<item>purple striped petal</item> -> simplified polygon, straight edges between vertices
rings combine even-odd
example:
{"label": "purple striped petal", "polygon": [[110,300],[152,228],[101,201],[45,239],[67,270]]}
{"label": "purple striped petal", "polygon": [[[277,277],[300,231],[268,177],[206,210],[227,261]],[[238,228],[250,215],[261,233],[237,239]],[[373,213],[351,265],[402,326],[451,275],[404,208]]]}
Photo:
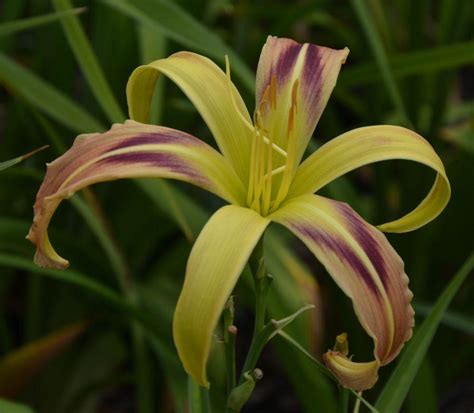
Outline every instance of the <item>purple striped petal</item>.
{"label": "purple striped petal", "polygon": [[329,351],[325,356],[326,363],[343,385],[360,391],[371,387],[376,383],[378,367],[388,363],[397,356],[405,342],[411,337],[414,320],[411,304],[412,294],[408,287],[408,278],[404,272],[404,263],[381,232],[366,222],[346,204],[314,195],[304,195],[287,202],[269,218],[285,226],[301,239],[322,263],[338,285],[353,301],[354,309],[363,327],[374,340],[375,346],[374,353],[375,361],[364,363],[354,362],[336,351]]}
{"label": "purple striped petal", "polygon": [[34,221],[27,237],[37,246],[35,261],[39,265],[47,267],[64,268],[69,264],[55,252],[49,241],[47,232],[48,226],[54,212],[62,200],[71,196],[77,191],[95,183],[124,178],[141,177],[163,177],[181,180],[201,187],[219,196],[232,203],[243,203],[245,199],[245,191],[242,183],[226,162],[222,155],[200,140],[188,134],[169,128],[141,124],[133,121],[128,121],[124,124],[116,125],[103,134],[93,134],[80,136],[66,153],[47,166],[48,170],[38,193],[34,208]]}
{"label": "purple striped petal", "polygon": [[[334,87],[341,67],[347,57],[348,49],[336,50],[307,43],[300,44],[290,39],[269,36],[262,50],[257,70],[256,89],[256,110],[260,111],[265,129],[272,132],[274,142],[287,151],[290,144],[289,139],[296,139],[297,153],[297,162],[299,162]],[[290,131],[293,126],[296,132],[295,136],[290,138]],[[289,114],[295,105],[295,115]]]}

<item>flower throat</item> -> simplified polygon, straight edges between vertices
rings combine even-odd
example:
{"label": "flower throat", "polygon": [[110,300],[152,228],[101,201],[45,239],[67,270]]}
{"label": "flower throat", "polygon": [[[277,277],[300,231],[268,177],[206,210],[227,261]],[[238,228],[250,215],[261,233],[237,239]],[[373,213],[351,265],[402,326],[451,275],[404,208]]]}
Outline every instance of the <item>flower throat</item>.
{"label": "flower throat", "polygon": [[[234,107],[245,124],[252,132],[252,138],[249,169],[250,173],[247,188],[247,206],[264,216],[276,210],[281,204],[287,195],[293,178],[296,158],[295,119],[298,110],[297,103],[299,79],[294,79],[291,91],[291,102],[287,111],[278,110],[278,106],[287,100],[277,100],[277,78],[273,74],[263,94],[259,105],[255,110],[253,117],[253,125],[244,117],[238,108],[232,90],[229,59],[226,55],[226,70],[228,87]],[[285,135],[286,149],[282,148],[275,143],[273,137],[281,131],[276,130],[279,123],[277,117],[283,115],[288,119],[282,125]]]}

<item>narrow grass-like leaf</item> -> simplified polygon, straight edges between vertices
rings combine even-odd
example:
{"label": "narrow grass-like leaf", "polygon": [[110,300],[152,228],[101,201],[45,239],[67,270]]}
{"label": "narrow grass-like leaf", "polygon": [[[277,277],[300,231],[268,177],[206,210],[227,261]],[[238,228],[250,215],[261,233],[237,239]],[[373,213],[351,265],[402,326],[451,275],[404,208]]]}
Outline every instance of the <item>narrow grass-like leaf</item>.
{"label": "narrow grass-like leaf", "polygon": [[7,354],[0,359],[0,395],[4,397],[14,397],[47,365],[48,361],[60,353],[69,344],[81,334],[86,327],[87,323],[83,322],[79,322],[63,328],[44,337],[29,343]]}
{"label": "narrow grass-like leaf", "polygon": [[8,400],[0,399],[0,412],[11,413],[34,413],[34,412],[30,407],[23,404],[16,403]]}
{"label": "narrow grass-like leaf", "polygon": [[152,365],[147,340],[145,340],[145,335],[144,330],[140,324],[133,322],[131,328],[133,353],[134,359],[135,376],[137,381],[136,392],[137,413],[152,413],[156,411],[154,404],[154,397]]}
{"label": "narrow grass-like leaf", "polygon": [[410,389],[407,400],[406,409],[407,413],[416,413],[420,412],[427,413],[438,413],[437,404],[437,399],[438,397],[435,382],[434,372],[429,359],[425,358],[424,362],[421,365]]}
{"label": "narrow grass-like leaf", "polygon": [[183,9],[176,3],[166,0],[101,0],[136,20],[144,24],[152,25],[157,28],[170,38],[184,46],[194,49],[216,59],[219,62],[223,62],[226,54],[229,56],[233,71],[240,79],[249,91],[253,92],[255,85],[255,81],[254,76],[247,66],[241,59],[223,40]]}
{"label": "narrow grass-like leaf", "polygon": [[105,302],[117,307],[124,307],[124,302],[122,298],[112,290],[98,282],[79,272],[74,270],[59,270],[47,269],[36,266],[31,260],[16,255],[0,253],[0,266],[10,267],[28,271],[31,273],[41,275],[77,286],[93,294]]}
{"label": "narrow grass-like leaf", "polygon": [[368,40],[375,58],[383,77],[385,83],[394,105],[402,122],[407,125],[411,124],[399,90],[394,78],[385,50],[379,35],[373,23],[365,0],[351,0],[354,8]]}
{"label": "narrow grass-like leaf", "polygon": [[65,10],[60,12],[53,13],[49,13],[44,15],[21,19],[0,24],[0,36],[11,35],[23,31],[31,29],[57,21],[64,17],[64,16],[75,15],[82,13],[87,10],[84,6],[80,8],[77,8]]}
{"label": "narrow grass-like leaf", "polygon": [[426,354],[442,318],[452,299],[474,267],[474,254],[473,252],[445,289],[434,306],[430,314],[418,329],[413,338],[406,346],[401,356],[395,369],[380,395],[376,403],[376,408],[385,413],[395,413],[399,412],[411,385]]}
{"label": "narrow grass-like leaf", "polygon": [[17,94],[39,110],[74,131],[79,133],[100,131],[104,129],[103,125],[67,96],[40,78],[30,70],[20,65],[4,54],[0,52],[0,83],[4,85],[10,91]]}
{"label": "narrow grass-like leaf", "polygon": [[[138,37],[140,46],[141,58],[142,64],[147,64],[155,60],[166,57],[166,44],[167,42],[162,32],[150,25],[140,24],[138,28]],[[155,84],[155,89],[151,103],[149,123],[154,124],[160,124],[163,110],[164,86],[165,77],[161,76]]]}
{"label": "narrow grass-like leaf", "polygon": [[75,208],[81,215],[89,228],[94,234],[104,250],[117,277],[119,284],[122,289],[126,289],[127,283],[127,266],[123,257],[104,222],[101,218],[101,214],[96,211],[90,206],[94,204],[94,201],[87,203],[82,198],[76,197],[71,198],[71,202]]}
{"label": "narrow grass-like leaf", "polygon": [[[388,60],[394,77],[401,78],[416,75],[433,73],[444,70],[452,70],[470,64],[474,63],[474,41],[460,43],[409,52],[397,55],[390,56]],[[383,79],[380,73],[380,69],[374,64],[368,63],[349,67],[343,70],[338,81],[338,86],[351,86],[374,83]]]}
{"label": "narrow grass-like leaf", "polygon": [[[69,15],[60,19],[70,46],[78,62],[91,89],[97,100],[107,115],[110,122],[122,122],[125,118],[123,113],[108,84],[105,76],[98,62],[95,54],[90,44],[77,16]],[[64,11],[72,7],[70,0],[53,0],[53,5],[58,12]]]}
{"label": "narrow grass-like leaf", "polygon": [[195,240],[199,232],[198,226],[200,222],[205,222],[206,218],[205,219],[196,208],[194,203],[190,203],[188,198],[183,197],[181,193],[174,188],[173,185],[164,180],[154,179],[141,179],[136,181],[139,187],[150,197],[154,204],[173,218],[189,241]]}
{"label": "narrow grass-like leaf", "polygon": [[93,280],[92,278],[87,276],[80,272],[71,269],[63,270],[46,269],[37,266],[29,259],[13,254],[0,253],[0,266],[15,268],[23,270],[33,274],[43,276],[75,286],[87,292],[101,300],[102,303],[110,306],[139,321],[147,331],[160,340],[163,339],[164,332],[158,328],[154,320],[150,318],[147,314],[142,312],[127,300],[106,286]]}
{"label": "narrow grass-like leaf", "polygon": [[[441,322],[445,325],[457,330],[465,334],[469,335],[474,336],[474,320],[470,317],[466,315],[451,310],[447,310],[444,314]],[[419,302],[415,302],[414,307],[417,314],[425,317],[429,315],[433,309],[433,305],[425,303]]]}
{"label": "narrow grass-like leaf", "polygon": [[0,171],[8,168],[19,163],[38,152],[43,150],[47,148],[48,147],[47,145],[20,156],[7,161],[0,162]]}

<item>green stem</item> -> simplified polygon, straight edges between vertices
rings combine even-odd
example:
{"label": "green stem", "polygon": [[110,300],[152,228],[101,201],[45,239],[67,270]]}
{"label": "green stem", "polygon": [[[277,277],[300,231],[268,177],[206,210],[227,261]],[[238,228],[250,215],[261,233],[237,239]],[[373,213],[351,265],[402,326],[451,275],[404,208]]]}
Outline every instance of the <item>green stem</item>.
{"label": "green stem", "polygon": [[211,413],[211,409],[210,396],[209,389],[202,387],[200,387],[201,403],[202,413]]}
{"label": "green stem", "polygon": [[244,374],[248,371],[253,369],[256,363],[265,343],[262,343],[262,336],[260,333],[264,330],[266,310],[266,302],[267,294],[271,280],[271,276],[267,274],[263,254],[263,236],[262,236],[255,248],[249,260],[249,265],[253,275],[255,290],[256,301],[255,310],[255,319],[253,337],[240,377],[239,383],[241,384],[245,381]]}
{"label": "green stem", "polygon": [[[361,403],[361,399],[359,398],[357,398],[355,403],[353,413],[359,413],[360,405]],[[358,392],[358,395],[361,396],[362,394],[362,392]]]}
{"label": "green stem", "polygon": [[349,401],[349,391],[341,386],[339,386],[339,393],[340,405],[341,413],[348,413]]}
{"label": "green stem", "polygon": [[239,384],[242,384],[245,380],[244,374],[249,371],[252,371],[256,366],[258,359],[266,344],[270,336],[275,330],[275,329],[272,323],[268,323],[256,336],[253,337],[249,350],[249,351],[246,357],[240,378]]}
{"label": "green stem", "polygon": [[209,390],[205,388],[200,386],[188,375],[188,391],[189,413],[211,413],[211,407],[209,395]]}
{"label": "green stem", "polygon": [[154,411],[153,384],[150,358],[147,345],[145,341],[144,331],[141,325],[134,321],[131,326],[132,342],[134,361],[134,365],[136,380],[139,384],[136,388],[137,409],[138,413],[149,413]]}
{"label": "green stem", "polygon": [[237,331],[236,327],[233,325],[234,315],[234,303],[233,298],[231,295],[224,311],[224,331],[225,353],[226,365],[227,387],[227,398],[236,385],[236,375],[235,352],[235,342]]}

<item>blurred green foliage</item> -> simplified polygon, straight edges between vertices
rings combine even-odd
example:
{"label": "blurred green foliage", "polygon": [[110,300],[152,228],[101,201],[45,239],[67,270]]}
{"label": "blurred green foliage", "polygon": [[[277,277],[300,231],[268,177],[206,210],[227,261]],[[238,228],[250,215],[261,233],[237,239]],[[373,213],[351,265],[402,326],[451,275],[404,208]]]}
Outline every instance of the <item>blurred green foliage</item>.
{"label": "blurred green foliage", "polygon": [[[405,261],[421,322],[474,247],[472,206],[474,202],[474,3],[469,0],[361,0],[345,1],[109,0],[4,0],[0,5],[0,117],[0,162],[49,143],[51,148],[0,173],[0,348],[3,355],[78,320],[92,320],[85,334],[18,393],[16,399],[33,407],[37,412],[62,413],[187,411],[188,385],[171,341],[171,321],[191,243],[211,212],[221,204],[216,198],[185,185],[156,180],[123,181],[98,185],[62,205],[51,226],[51,236],[73,266],[65,272],[39,269],[32,264],[33,249],[24,238],[31,222],[34,199],[47,163],[68,148],[77,134],[107,129],[109,123],[122,121],[126,113],[125,86],[129,74],[138,65],[186,48],[207,55],[223,66],[224,54],[229,54],[236,80],[250,109],[253,103],[253,75],[261,48],[268,33],[337,48],[348,47],[351,51],[333,96],[319,124],[311,149],[351,128],[388,122],[410,127],[426,137],[443,159],[454,191],[450,204],[437,220],[416,232],[388,237]],[[311,273],[320,286],[308,292],[319,305],[317,318],[306,316],[287,329],[305,347],[318,352],[332,346],[335,335],[348,330],[352,351],[362,359],[370,356],[371,345],[353,313],[351,305],[302,245],[276,227],[265,251],[274,282],[270,308],[271,317],[284,317],[309,300],[291,272]],[[473,408],[473,281],[464,283],[442,322],[413,383],[404,408],[406,412],[462,412]],[[264,353],[260,366],[265,373],[246,411],[271,412],[337,412],[338,388],[284,341],[276,339]],[[324,194],[348,202],[371,223],[381,223],[401,215],[415,205],[428,190],[433,176],[419,165],[398,161],[364,167],[324,188]],[[181,92],[169,82],[161,82],[155,103],[155,122],[184,130],[211,142],[210,132]],[[243,355],[251,334],[252,294],[248,277],[243,277],[236,290],[238,313],[238,349]],[[214,381],[211,397],[217,412],[222,404],[218,390],[224,386],[222,352],[218,344],[210,368]],[[378,386],[364,396],[374,403],[396,363],[382,369]],[[30,410],[12,404],[6,412]],[[297,269],[281,251],[287,251],[298,264]],[[65,10],[87,6],[80,15]]]}

